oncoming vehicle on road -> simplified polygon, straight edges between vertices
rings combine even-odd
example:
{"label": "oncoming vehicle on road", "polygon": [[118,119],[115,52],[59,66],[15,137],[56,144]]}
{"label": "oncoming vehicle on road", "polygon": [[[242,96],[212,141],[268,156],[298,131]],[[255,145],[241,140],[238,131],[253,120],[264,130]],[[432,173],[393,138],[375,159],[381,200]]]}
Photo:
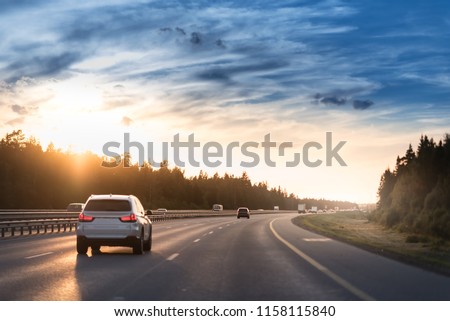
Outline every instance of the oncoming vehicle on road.
{"label": "oncoming vehicle on road", "polygon": [[247,217],[248,220],[250,217],[250,210],[246,207],[240,207],[239,209],[238,207],[237,214],[237,218],[239,219],[241,217]]}
{"label": "oncoming vehicle on road", "polygon": [[152,244],[152,223],[138,198],[132,195],[118,195],[110,194],[108,195],[93,195],[89,197],[83,210],[79,215],[79,220],[77,228],[77,252],[80,254],[86,254],[89,247],[94,251],[99,250],[101,246],[123,246],[132,248],[134,254],[141,254],[145,251],[150,251]]}

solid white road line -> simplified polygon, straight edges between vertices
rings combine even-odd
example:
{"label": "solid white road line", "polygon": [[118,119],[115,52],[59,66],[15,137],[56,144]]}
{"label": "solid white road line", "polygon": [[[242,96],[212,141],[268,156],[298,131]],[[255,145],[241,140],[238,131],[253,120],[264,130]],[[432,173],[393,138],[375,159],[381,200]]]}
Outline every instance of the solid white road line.
{"label": "solid white road line", "polygon": [[359,298],[363,300],[376,300],[366,293],[359,289],[354,286],[315,260],[303,252],[286,240],[279,235],[275,230],[273,226],[273,222],[279,219],[275,219],[270,222],[270,228],[275,237],[285,245],[296,254],[309,263],[314,267],[332,279],[337,283],[353,294]]}
{"label": "solid white road line", "polygon": [[25,259],[31,259],[44,256],[49,255],[55,253],[53,252],[48,252],[44,253],[31,256],[25,257]]}

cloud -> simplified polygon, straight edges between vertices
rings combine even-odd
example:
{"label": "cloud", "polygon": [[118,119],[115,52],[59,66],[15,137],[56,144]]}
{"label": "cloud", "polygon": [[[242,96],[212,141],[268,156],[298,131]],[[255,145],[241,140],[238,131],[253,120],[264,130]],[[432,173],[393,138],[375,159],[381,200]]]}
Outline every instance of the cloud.
{"label": "cloud", "polygon": [[25,117],[20,117],[13,119],[7,122],[6,121],[6,125],[13,126],[15,126],[23,124],[25,120]]}
{"label": "cloud", "polygon": [[40,5],[40,3],[45,3],[49,1],[43,0],[15,0],[13,1],[0,1],[0,15],[8,13],[10,11],[19,10],[23,10],[29,8],[35,7]]}
{"label": "cloud", "polygon": [[12,111],[20,115],[25,115],[35,113],[37,110],[38,112],[39,107],[26,107],[15,104],[11,106]]}
{"label": "cloud", "polygon": [[13,62],[6,68],[8,72],[14,76],[10,77],[10,81],[26,77],[38,78],[39,77],[51,77],[60,74],[60,73],[68,70],[71,65],[80,60],[81,57],[79,53],[73,52],[65,52],[58,55],[51,55],[45,56],[43,55],[26,58]]}
{"label": "cloud", "polygon": [[192,32],[191,34],[190,41],[193,45],[201,45],[202,43],[202,39],[200,33],[196,32]]}
{"label": "cloud", "polygon": [[[142,1],[131,3],[124,0],[110,0],[113,2],[67,2],[58,0],[36,1],[19,0],[15,3],[26,4],[26,11],[16,10],[0,21],[2,44],[0,75],[12,85],[23,76],[35,77],[39,82],[51,78],[61,81],[83,75],[93,74],[99,80],[96,86],[111,89],[112,84],[124,84],[127,90],[117,90],[101,97],[103,104],[100,108],[134,108],[138,111],[145,108],[145,102],[151,92],[151,99],[173,107],[174,117],[194,104],[200,109],[206,106],[254,105],[259,104],[264,108],[276,101],[274,108],[297,110],[301,102],[303,108],[311,108],[311,97],[318,92],[315,102],[327,107],[331,115],[334,111],[333,106],[347,106],[351,115],[352,108],[363,110],[374,105],[364,100],[353,101],[351,97],[369,97],[381,89],[388,79],[394,83],[405,74],[425,76],[413,70],[426,70],[432,59],[435,46],[421,52],[422,58],[418,60],[413,47],[396,46],[378,39],[367,31],[383,34],[386,30],[374,30],[372,25],[365,25],[361,19],[364,6],[355,7],[341,0],[330,0],[315,2],[262,2],[257,4],[246,2],[226,1],[213,3],[201,1],[195,5],[178,0],[168,2]],[[9,87],[0,83],[3,105],[44,106],[45,102],[7,98]],[[441,50],[441,64],[445,67],[446,50]],[[448,85],[448,78],[440,77],[441,86]],[[21,21],[28,21],[20,28],[12,28]],[[37,90],[28,90],[32,94],[38,96]],[[421,59],[430,53],[430,60]],[[380,102],[378,110],[385,105]],[[380,70],[392,71],[384,74]],[[48,91],[42,97],[49,97]]]}
{"label": "cloud", "polygon": [[[314,97],[315,101],[322,104],[328,105],[332,105],[341,106],[346,104],[349,100],[348,98],[339,96],[337,95],[323,95],[319,93],[318,93],[314,95]],[[356,99],[352,101],[353,108],[357,110],[364,110],[370,108],[374,103],[373,101],[369,100],[358,100]],[[353,91],[354,90],[350,90],[349,92]]]}
{"label": "cloud", "polygon": [[11,91],[12,89],[12,88],[11,84],[8,83],[2,80],[0,80],[0,93],[7,93]]}
{"label": "cloud", "polygon": [[239,103],[250,104],[261,104],[279,101],[290,98],[290,95],[280,92],[275,92],[270,94],[269,94],[258,97],[253,98],[244,100],[239,102]]}
{"label": "cloud", "polygon": [[[191,19],[185,19],[183,10],[177,6],[172,7],[160,8],[160,4],[156,2],[152,3],[131,3],[125,1],[115,5],[108,5],[102,4],[78,8],[77,10],[67,10],[66,16],[67,20],[61,27],[61,41],[69,43],[80,43],[95,47],[100,43],[105,46],[118,48],[127,47],[133,44],[136,48],[150,48],[154,39],[152,39],[155,34],[168,34],[173,33],[174,28],[166,25],[167,21],[177,22],[186,20],[191,21]],[[181,33],[182,28],[175,28],[176,33]]]}
{"label": "cloud", "polygon": [[11,108],[14,112],[20,115],[24,115],[29,113],[28,112],[27,108],[22,106],[16,105],[12,105]]}
{"label": "cloud", "polygon": [[328,95],[324,96],[321,94],[317,93],[314,97],[317,101],[323,104],[328,105],[336,105],[338,106],[345,105],[347,101],[347,98],[336,96]]}
{"label": "cloud", "polygon": [[255,63],[235,63],[220,67],[214,68],[210,68],[204,71],[198,73],[194,76],[199,80],[214,81],[225,83],[227,83],[231,81],[233,77],[238,75],[244,78],[246,75],[259,73],[270,72],[287,67],[290,64],[286,61],[280,60],[268,60]]}
{"label": "cloud", "polygon": [[321,99],[320,102],[327,105],[338,105],[338,106],[346,104],[347,100],[346,98],[342,98],[338,97],[329,96]]}
{"label": "cloud", "polygon": [[165,32],[172,32],[173,31],[172,28],[168,27],[162,27],[164,28],[160,28],[159,30],[164,33]]}
{"label": "cloud", "polygon": [[185,30],[179,27],[176,27],[175,30],[179,33],[183,35],[187,35],[186,34]]}
{"label": "cloud", "polygon": [[354,100],[353,103],[353,108],[359,110],[363,110],[367,109],[373,105],[375,103],[370,100]]}
{"label": "cloud", "polygon": [[226,49],[226,47],[224,43],[221,39],[217,39],[215,43],[219,48]]}
{"label": "cloud", "polygon": [[124,116],[121,121],[121,124],[127,127],[131,125],[132,125],[133,121],[134,122],[130,117]]}

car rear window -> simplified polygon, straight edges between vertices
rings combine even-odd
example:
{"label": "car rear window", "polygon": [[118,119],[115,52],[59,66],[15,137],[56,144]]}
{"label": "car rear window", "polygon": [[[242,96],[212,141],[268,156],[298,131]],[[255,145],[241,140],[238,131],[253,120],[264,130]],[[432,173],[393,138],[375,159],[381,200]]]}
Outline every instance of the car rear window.
{"label": "car rear window", "polygon": [[246,209],[239,209],[239,213],[246,213],[249,211]]}
{"label": "car rear window", "polygon": [[85,211],[129,211],[131,210],[131,206],[129,201],[127,200],[91,200],[86,204],[85,209]]}

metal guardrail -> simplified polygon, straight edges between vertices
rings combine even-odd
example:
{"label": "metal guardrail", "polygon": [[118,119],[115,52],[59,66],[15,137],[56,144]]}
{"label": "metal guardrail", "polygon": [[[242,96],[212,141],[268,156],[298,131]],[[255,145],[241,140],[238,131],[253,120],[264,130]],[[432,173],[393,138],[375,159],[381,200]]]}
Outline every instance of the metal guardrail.
{"label": "metal guardrail", "polygon": [[[70,232],[75,231],[78,223],[78,216],[79,212],[69,212],[62,210],[0,210],[0,237],[5,238],[10,237],[60,232]],[[236,215],[236,211],[232,210],[215,211],[209,210],[177,210],[175,211],[168,211],[163,214],[156,211],[149,217],[154,223],[177,219],[182,219],[200,217],[219,217]],[[264,214],[283,212],[281,211],[252,211],[251,214]]]}
{"label": "metal guardrail", "polygon": [[79,219],[64,219],[60,220],[46,220],[24,221],[18,221],[0,222],[0,235],[2,238],[9,237],[29,235],[45,234],[48,233],[74,231],[76,228]]}

